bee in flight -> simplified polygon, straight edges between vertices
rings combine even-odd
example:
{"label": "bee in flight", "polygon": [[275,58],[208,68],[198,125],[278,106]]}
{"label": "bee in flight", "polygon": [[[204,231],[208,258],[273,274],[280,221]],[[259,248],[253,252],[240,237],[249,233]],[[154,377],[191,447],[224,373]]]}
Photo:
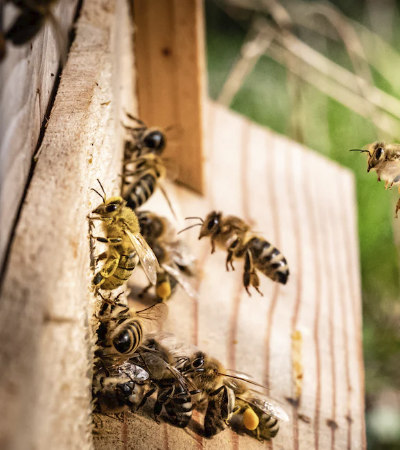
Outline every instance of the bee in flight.
{"label": "bee in flight", "polygon": [[100,323],[97,333],[98,337],[98,347],[97,354],[104,361],[112,363],[124,361],[134,354],[141,344],[146,333],[151,331],[164,321],[167,315],[167,305],[160,303],[140,311],[136,311],[132,308],[117,302],[111,303],[104,301],[98,315]]}
{"label": "bee in flight", "polygon": [[157,281],[157,273],[159,266],[156,258],[153,252],[143,237],[140,233],[140,226],[136,215],[130,208],[126,206],[126,202],[120,197],[111,197],[107,199],[104,189],[99,180],[98,180],[104,196],[94,189],[93,190],[102,198],[103,202],[91,212],[97,217],[89,217],[89,221],[97,220],[101,221],[105,237],[92,237],[98,241],[108,245],[107,251],[98,256],[97,260],[106,259],[100,271],[96,273],[93,279],[93,284],[96,288],[100,288],[106,290],[112,290],[122,285],[131,275],[139,260],[150,282],[155,285]]}
{"label": "bee in flight", "polygon": [[[367,145],[367,149],[353,149],[349,151],[356,151],[368,153],[367,172],[373,170],[377,171],[378,181],[385,180],[385,189],[391,189],[393,185],[399,185],[400,184],[400,144],[386,144],[383,142],[374,142],[374,143]],[[396,218],[398,212],[400,209],[400,199],[399,199],[396,206]],[[400,186],[399,186],[398,190],[400,194]]]}
{"label": "bee in flight", "polygon": [[192,225],[180,231],[182,232],[195,226],[201,226],[200,230],[199,239],[206,237],[210,237],[211,241],[211,253],[214,253],[216,245],[227,251],[226,266],[226,271],[234,270],[233,261],[236,258],[244,258],[244,263],[243,284],[248,294],[251,295],[248,287],[252,286],[262,295],[263,295],[259,289],[259,278],[256,270],[261,272],[274,281],[284,284],[286,284],[289,276],[289,270],[287,260],[278,249],[262,238],[257,236],[250,230],[250,226],[241,219],[235,216],[230,215],[224,217],[221,212],[211,211],[204,220],[199,217],[189,217],[186,219],[197,219],[201,222]]}
{"label": "bee in flight", "polygon": [[[169,221],[167,219],[149,211],[138,211],[137,215],[140,225],[141,233],[154,252],[160,265],[160,269],[157,273],[157,282],[155,287],[157,300],[162,301],[169,299],[177,285],[181,285],[188,295],[192,298],[196,298],[197,294],[187,278],[193,275],[194,258],[190,256],[188,251],[182,242],[176,239],[176,232]],[[153,286],[149,284],[142,292],[142,295]]]}

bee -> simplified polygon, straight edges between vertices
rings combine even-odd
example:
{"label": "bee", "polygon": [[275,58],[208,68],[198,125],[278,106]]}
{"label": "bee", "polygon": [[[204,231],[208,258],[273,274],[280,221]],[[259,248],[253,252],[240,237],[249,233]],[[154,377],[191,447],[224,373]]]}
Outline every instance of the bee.
{"label": "bee", "polygon": [[[374,143],[367,145],[367,149],[353,149],[349,151],[356,151],[368,153],[367,172],[373,170],[377,171],[378,181],[385,180],[385,189],[391,189],[393,185],[397,185],[400,184],[400,144],[386,144],[383,142],[374,142]],[[395,217],[398,218],[398,212],[400,209],[400,197],[396,205],[395,213]],[[398,191],[400,194],[400,185]]]}
{"label": "bee", "polygon": [[117,302],[113,303],[104,302],[98,315],[100,323],[98,330],[97,329],[99,347],[96,353],[104,361],[113,363],[124,361],[134,354],[143,341],[144,334],[163,321],[167,314],[167,307],[163,304],[156,304],[141,311],[137,311]]}
{"label": "bee", "polygon": [[95,367],[95,373],[93,383],[93,393],[96,403],[96,409],[103,413],[119,413],[127,410],[136,411],[144,397],[149,385],[149,374],[141,367],[126,361],[120,366],[109,368],[99,366]]}
{"label": "bee", "polygon": [[260,295],[263,295],[259,288],[259,278],[256,271],[258,270],[274,281],[284,284],[286,284],[289,276],[289,270],[287,260],[278,249],[262,238],[257,236],[250,231],[250,226],[241,219],[231,215],[223,217],[221,212],[211,211],[204,220],[199,217],[189,217],[186,219],[197,219],[201,221],[180,231],[182,232],[195,226],[201,226],[199,239],[208,236],[211,240],[211,253],[214,253],[216,244],[227,251],[226,266],[226,271],[234,270],[233,261],[234,258],[244,258],[244,262],[243,285],[250,296],[249,285],[253,286]]}
{"label": "bee", "polygon": [[[146,241],[150,246],[155,254],[160,265],[160,269],[157,273],[157,280],[155,288],[157,300],[164,301],[169,299],[178,283],[181,285],[190,297],[195,298],[197,294],[186,277],[194,275],[192,271],[194,258],[190,257],[186,248],[182,242],[176,239],[176,233],[171,224],[167,219],[149,211],[138,211],[137,216],[139,221],[141,232]],[[149,284],[142,292],[142,295],[153,286]]]}
{"label": "bee", "polygon": [[142,366],[149,374],[151,382],[151,388],[146,394],[140,406],[144,404],[148,397],[157,391],[157,398],[154,407],[154,418],[158,423],[158,418],[164,408],[170,420],[175,426],[185,428],[191,419],[193,406],[192,401],[192,395],[196,395],[200,392],[192,386],[191,382],[175,367],[175,359],[171,353],[162,345],[154,339],[150,338],[137,351],[138,355],[131,360],[136,364]]}
{"label": "bee", "polygon": [[100,288],[106,290],[112,290],[122,285],[131,275],[139,261],[150,282],[155,286],[157,279],[157,271],[159,267],[157,260],[153,252],[145,240],[140,233],[140,226],[136,215],[130,208],[126,206],[126,202],[120,197],[111,197],[107,199],[104,189],[99,180],[98,180],[104,196],[94,189],[93,190],[102,198],[103,202],[91,212],[98,217],[89,217],[89,221],[98,220],[102,221],[103,230],[106,237],[91,237],[108,245],[107,251],[98,256],[97,260],[105,259],[105,262],[100,271],[96,273],[93,279],[93,284],[96,288]]}
{"label": "bee", "polygon": [[288,416],[284,410],[277,404],[273,403],[264,396],[249,390],[240,395],[236,395],[236,399],[234,417],[231,421],[230,425],[235,431],[244,432],[249,435],[256,438],[261,441],[265,439],[269,440],[277,435],[280,421],[289,421]]}
{"label": "bee", "polygon": [[144,122],[128,113],[127,116],[139,125],[135,127],[124,126],[130,133],[134,141],[126,141],[125,148],[125,157],[128,161],[142,156],[149,153],[160,156],[162,153],[166,145],[166,135],[158,128],[154,127],[148,128]]}

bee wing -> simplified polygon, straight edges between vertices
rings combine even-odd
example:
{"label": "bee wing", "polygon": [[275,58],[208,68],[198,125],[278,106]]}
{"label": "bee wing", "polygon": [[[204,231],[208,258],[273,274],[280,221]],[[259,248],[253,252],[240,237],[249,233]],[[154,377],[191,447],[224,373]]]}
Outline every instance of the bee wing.
{"label": "bee wing", "polygon": [[157,259],[152,250],[148,244],[140,233],[134,234],[128,230],[125,231],[130,239],[135,250],[138,256],[144,271],[151,284],[155,285],[157,280],[157,271],[160,268]]}
{"label": "bee wing", "polygon": [[119,366],[118,370],[119,374],[127,376],[133,381],[142,382],[144,382],[149,379],[149,375],[147,371],[141,367],[132,363],[128,361]]}
{"label": "bee wing", "polygon": [[274,402],[265,397],[254,396],[249,398],[241,398],[243,400],[267,414],[280,420],[287,422],[289,421],[289,417],[283,407],[274,401]]}
{"label": "bee wing", "polygon": [[168,307],[163,303],[157,303],[148,308],[136,312],[136,316],[145,320],[144,324],[147,332],[152,328],[155,328],[156,325],[162,323],[166,319],[168,312]]}
{"label": "bee wing", "polygon": [[170,275],[177,280],[178,284],[182,286],[182,287],[185,291],[191,298],[196,299],[198,295],[197,291],[196,291],[192,285],[186,278],[182,272],[178,269],[175,268],[170,265],[166,264],[162,264],[162,268]]}

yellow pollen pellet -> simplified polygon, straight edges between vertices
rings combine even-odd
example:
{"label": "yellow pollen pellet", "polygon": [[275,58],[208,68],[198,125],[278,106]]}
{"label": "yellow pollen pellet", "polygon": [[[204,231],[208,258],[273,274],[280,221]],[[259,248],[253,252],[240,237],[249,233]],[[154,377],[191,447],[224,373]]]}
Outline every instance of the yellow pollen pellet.
{"label": "yellow pollen pellet", "polygon": [[157,296],[164,300],[169,298],[171,294],[171,288],[170,283],[166,282],[164,282],[157,286],[156,291]]}
{"label": "yellow pollen pellet", "polygon": [[246,429],[250,430],[254,430],[258,427],[259,423],[259,419],[256,413],[251,408],[247,408],[245,412],[243,414],[243,423]]}

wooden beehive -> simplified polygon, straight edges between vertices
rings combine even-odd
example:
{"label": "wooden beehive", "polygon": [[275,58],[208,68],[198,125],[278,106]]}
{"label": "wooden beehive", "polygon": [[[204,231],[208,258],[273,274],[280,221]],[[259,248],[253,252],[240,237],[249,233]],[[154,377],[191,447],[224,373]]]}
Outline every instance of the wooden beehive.
{"label": "wooden beehive", "polygon": [[[137,53],[137,66],[133,62],[131,5],[123,0],[86,0],[82,7],[73,42],[43,138],[40,157],[31,176],[4,273],[0,309],[0,339],[7,344],[0,348],[0,399],[8,412],[0,423],[0,448],[171,448],[300,448],[365,448],[364,395],[361,338],[361,305],[353,177],[348,171],[289,140],[267,130],[205,99],[202,82],[204,62],[202,53],[201,2],[174,1],[135,2],[136,46],[143,50],[152,38],[151,67],[172,66],[184,83],[178,83],[174,76],[160,77],[167,83],[176,82],[176,90],[164,89],[165,107],[169,104],[176,114],[166,117],[186,131],[174,150],[182,171],[199,174],[191,186],[204,192],[203,197],[183,187],[169,185],[169,192],[180,216],[205,215],[211,208],[242,216],[287,256],[292,274],[287,286],[279,286],[264,278],[261,287],[265,297],[254,294],[250,299],[242,288],[241,264],[237,261],[235,273],[225,273],[224,253],[210,254],[209,242],[198,241],[194,229],[186,236],[199,260],[199,296],[195,302],[180,291],[169,303],[169,316],[164,329],[214,355],[229,368],[253,374],[254,378],[269,385],[271,397],[282,402],[291,419],[272,442],[264,443],[226,431],[208,441],[194,434],[199,414],[187,431],[154,422],[149,415],[125,413],[122,419],[96,416],[96,435],[91,436],[90,372],[93,340],[90,324],[94,301],[90,286],[89,248],[86,215],[99,201],[89,190],[101,179],[108,193],[117,192],[121,171],[124,112],[137,112],[133,86],[138,78],[139,111],[157,111],[159,96],[147,97],[143,89],[163,89],[165,85],[145,81],[143,65],[148,52]],[[155,34],[139,34],[149,17],[155,17],[153,8],[170,12],[168,22],[172,31],[167,41],[168,55],[154,50],[165,37],[164,31],[153,23]],[[185,28],[191,37],[193,65],[181,67],[176,45],[184,41]],[[202,134],[189,151],[191,158],[183,157],[185,138]],[[148,207],[167,208],[158,193]],[[296,402],[295,374],[300,379],[303,371],[301,394]],[[185,92],[196,90],[189,105],[185,103]],[[196,122],[184,122],[190,110]],[[301,355],[296,372],[295,354]],[[152,126],[153,115],[144,117]],[[301,345],[292,336],[301,335]]]}

